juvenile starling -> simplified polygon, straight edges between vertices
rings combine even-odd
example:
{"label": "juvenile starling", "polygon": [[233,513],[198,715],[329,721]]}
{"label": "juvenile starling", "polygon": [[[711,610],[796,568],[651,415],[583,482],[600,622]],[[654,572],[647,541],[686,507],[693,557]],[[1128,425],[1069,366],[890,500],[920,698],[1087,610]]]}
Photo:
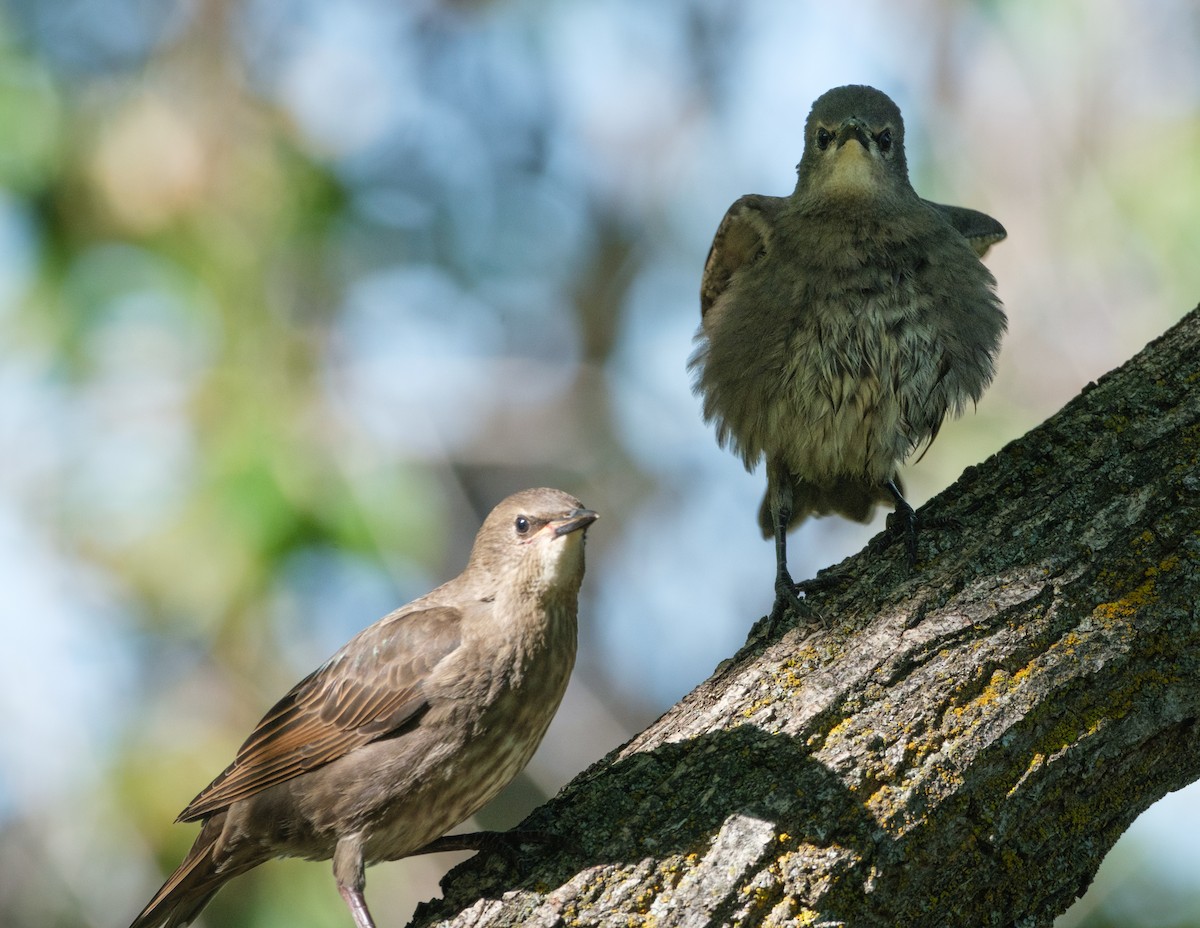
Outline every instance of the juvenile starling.
{"label": "juvenile starling", "polygon": [[910,563],[916,560],[917,517],[903,497],[897,468],[916,449],[933,441],[945,417],[977,401],[994,375],[993,364],[1006,323],[990,274],[978,258],[1006,232],[995,219],[976,211],[921,200],[908,181],[901,112],[887,95],[868,86],[844,86],[828,91],[815,102],[808,117],[796,188],[789,197],[745,195],[730,207],[717,231],[703,272],[698,346],[690,362],[706,420],[715,422],[718,441],[739,455],[749,470],[766,458],[767,492],[758,517],[765,538],[774,536],[777,563],[772,623],[799,600],[786,564],[786,532],[808,516],[836,513],[857,521],[868,521],[877,502],[891,502],[904,526]]}
{"label": "juvenile starling", "polygon": [[584,573],[584,532],[598,516],[565,492],[533,488],[506,498],[485,518],[464,573],[365,629],[268,711],[227,768],[182,811],[178,821],[202,821],[201,832],[183,862],[133,922],[132,928],[171,927],[190,923],[224,882],[274,857],[332,858],[335,879],[358,928],[374,928],[363,894],[365,865],[416,854],[493,798],[530,760],[558,707],[575,660],[578,593]]}

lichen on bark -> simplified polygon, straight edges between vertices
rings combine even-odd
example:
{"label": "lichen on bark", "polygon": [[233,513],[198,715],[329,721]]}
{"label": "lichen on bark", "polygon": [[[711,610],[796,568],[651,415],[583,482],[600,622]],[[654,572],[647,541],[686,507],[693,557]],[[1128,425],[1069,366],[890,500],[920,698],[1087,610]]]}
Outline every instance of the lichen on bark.
{"label": "lichen on bark", "polygon": [[845,580],[811,599],[814,614],[764,640],[761,622],[744,649],[648,729],[585,772],[523,824],[569,837],[573,850],[540,850],[520,868],[496,854],[471,860],[447,876],[445,898],[422,906],[414,925],[588,925],[1049,925],[1088,884],[1105,853],[1139,813],[1159,797],[1200,777],[1200,376],[1200,308],[1125,365],[1091,385],[1056,415],[963,476],[921,511],[943,526],[922,534],[922,563],[910,573],[900,544],[862,553],[835,568]]}

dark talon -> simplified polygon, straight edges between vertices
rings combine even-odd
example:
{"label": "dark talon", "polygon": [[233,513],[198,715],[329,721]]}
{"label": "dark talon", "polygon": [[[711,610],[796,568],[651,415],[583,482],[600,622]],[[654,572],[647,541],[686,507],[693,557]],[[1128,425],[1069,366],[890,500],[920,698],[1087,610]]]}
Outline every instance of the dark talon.
{"label": "dark talon", "polygon": [[522,845],[535,844],[557,851],[575,854],[583,853],[580,845],[572,839],[561,835],[535,830],[514,830],[507,832],[479,832],[441,836],[413,852],[412,856],[449,851],[471,850],[486,853],[500,853],[509,865],[523,873],[529,869],[528,857],[522,850]]}
{"label": "dark talon", "polygon": [[771,613],[768,618],[767,629],[768,636],[772,635],[789,607],[799,616],[809,615],[810,609],[799,596],[797,591],[800,586],[793,582],[787,569],[783,568],[777,575],[775,583],[775,598]]}
{"label": "dark talon", "polygon": [[885,485],[895,500],[895,513],[888,519],[890,531],[893,518],[902,521],[909,569],[914,569],[918,559],[917,539],[918,535],[918,519],[915,511],[902,495],[894,480],[889,480]]}
{"label": "dark talon", "polygon": [[[885,485],[895,500],[895,510],[888,518],[888,535],[894,534],[897,529],[897,522],[902,523],[898,529],[903,532],[909,569],[915,569],[918,558],[917,538],[920,529],[938,529],[961,530],[962,524],[960,519],[950,516],[940,516],[918,515],[903,497],[895,481],[888,481]],[[881,543],[874,548],[877,552],[891,540],[885,536]]]}
{"label": "dark talon", "polygon": [[831,568],[822,571],[815,577],[796,583],[795,586],[797,593],[803,593],[806,597],[816,594],[836,589],[847,583],[851,578],[848,572],[844,569]]}

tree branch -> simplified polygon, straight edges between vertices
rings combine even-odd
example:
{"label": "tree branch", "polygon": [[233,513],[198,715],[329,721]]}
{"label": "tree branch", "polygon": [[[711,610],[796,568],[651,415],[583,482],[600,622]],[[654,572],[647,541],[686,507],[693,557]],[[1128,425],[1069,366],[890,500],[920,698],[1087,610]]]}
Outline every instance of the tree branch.
{"label": "tree branch", "polygon": [[415,925],[881,925],[1049,925],[1088,884],[1105,853],[1136,816],[1159,797],[1200,777],[1200,615],[1200,308],[1122,367],[1089,387],[1050,420],[975,468],[924,508],[926,515],[958,524],[922,535],[923,565],[909,573],[902,545],[857,555],[840,566],[848,581],[811,599],[826,626],[792,627],[770,643],[757,638],[648,729],[579,777],[521,827],[558,833],[580,845],[570,854],[543,850],[519,873],[501,855],[482,855],[453,870],[445,882],[446,897],[418,909]]}

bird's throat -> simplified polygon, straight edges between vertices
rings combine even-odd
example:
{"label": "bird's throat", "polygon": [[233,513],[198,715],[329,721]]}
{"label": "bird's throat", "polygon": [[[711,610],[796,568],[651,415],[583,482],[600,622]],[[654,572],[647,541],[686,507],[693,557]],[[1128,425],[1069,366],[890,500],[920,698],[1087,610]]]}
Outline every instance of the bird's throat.
{"label": "bird's throat", "polygon": [[860,197],[872,195],[879,190],[879,167],[873,158],[857,141],[852,140],[845,143],[834,153],[830,170],[825,185],[826,190],[830,195]]}

